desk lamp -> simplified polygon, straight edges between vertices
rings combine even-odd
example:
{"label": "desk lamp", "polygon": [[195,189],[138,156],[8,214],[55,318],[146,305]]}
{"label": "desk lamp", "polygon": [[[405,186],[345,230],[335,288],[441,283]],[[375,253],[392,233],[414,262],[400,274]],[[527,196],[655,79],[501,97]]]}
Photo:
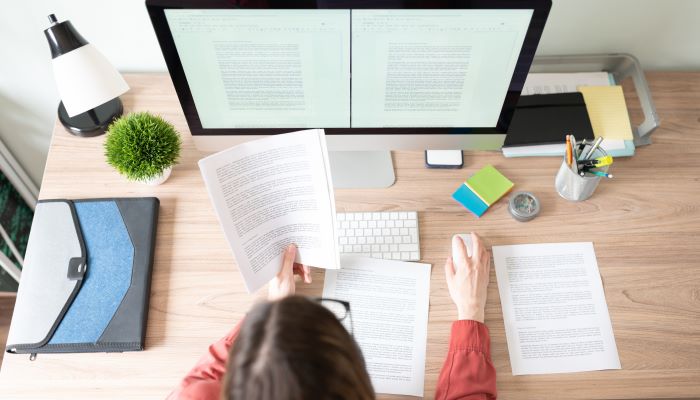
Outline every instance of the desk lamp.
{"label": "desk lamp", "polygon": [[123,105],[118,96],[130,89],[120,74],[100,52],[80,35],[69,21],[58,22],[53,13],[47,17],[52,25],[44,31],[51,50],[54,75],[61,101],[58,108],[58,117],[63,126],[73,135],[85,137],[97,136],[103,134],[111,122],[123,113]]}

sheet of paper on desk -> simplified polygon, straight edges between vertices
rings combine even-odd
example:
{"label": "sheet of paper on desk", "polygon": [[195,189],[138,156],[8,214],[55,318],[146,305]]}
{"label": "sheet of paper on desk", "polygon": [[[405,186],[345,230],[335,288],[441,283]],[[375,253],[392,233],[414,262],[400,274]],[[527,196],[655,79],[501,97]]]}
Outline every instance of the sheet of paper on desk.
{"label": "sheet of paper on desk", "polygon": [[537,244],[503,246],[493,246],[493,254],[513,375],[561,373],[621,368],[592,242],[577,243]]}
{"label": "sheet of paper on desk", "polygon": [[381,393],[420,396],[424,396],[424,381],[431,264],[424,264],[366,258],[348,255],[341,258],[342,269],[326,271],[323,293],[323,298],[334,298],[350,302],[352,323],[354,327],[353,336],[361,348],[375,391]]}
{"label": "sheet of paper on desk", "polygon": [[577,73],[530,73],[527,77],[522,91],[522,95],[546,94],[557,93],[569,93],[578,91],[577,86],[607,86],[611,85],[610,77],[608,72],[581,72]]}
{"label": "sheet of paper on desk", "polygon": [[324,132],[320,128],[284,134],[275,135],[233,147],[200,160],[199,165],[209,196],[249,292],[256,291],[276,275],[280,267],[284,248],[294,242],[298,247],[297,262],[312,266],[328,268],[339,268],[339,262],[335,224],[335,205]]}

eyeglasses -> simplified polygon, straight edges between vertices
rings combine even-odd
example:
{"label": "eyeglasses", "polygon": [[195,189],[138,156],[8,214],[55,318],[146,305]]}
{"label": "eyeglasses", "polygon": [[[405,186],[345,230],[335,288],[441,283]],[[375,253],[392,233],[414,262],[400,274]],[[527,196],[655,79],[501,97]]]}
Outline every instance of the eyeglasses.
{"label": "eyeglasses", "polygon": [[354,329],[353,322],[351,313],[350,308],[350,303],[346,301],[336,299],[324,298],[313,298],[313,300],[319,303],[334,314],[337,319],[346,329],[352,336]]}

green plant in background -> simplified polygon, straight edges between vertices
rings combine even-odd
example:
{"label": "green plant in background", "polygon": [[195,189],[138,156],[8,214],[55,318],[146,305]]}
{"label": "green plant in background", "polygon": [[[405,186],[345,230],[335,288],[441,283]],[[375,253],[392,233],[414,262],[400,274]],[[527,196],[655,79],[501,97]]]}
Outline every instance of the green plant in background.
{"label": "green plant in background", "polygon": [[171,124],[160,117],[146,112],[136,112],[127,115],[116,120],[109,126],[105,144],[105,153],[108,163],[124,176],[131,180],[142,181],[156,177],[162,174],[164,170],[176,164],[180,155],[181,141],[180,135]]}

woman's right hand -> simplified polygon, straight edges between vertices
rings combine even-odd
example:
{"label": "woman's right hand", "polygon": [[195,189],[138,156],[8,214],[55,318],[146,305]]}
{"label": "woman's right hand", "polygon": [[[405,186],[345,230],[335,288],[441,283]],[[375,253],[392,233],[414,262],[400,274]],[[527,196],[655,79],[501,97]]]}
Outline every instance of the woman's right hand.
{"label": "woman's right hand", "polygon": [[475,320],[483,323],[490,271],[490,257],[479,236],[471,232],[472,247],[471,256],[467,255],[465,244],[459,236],[454,235],[452,245],[452,255],[447,258],[445,267],[446,280],[450,295],[457,307],[459,320]]}

